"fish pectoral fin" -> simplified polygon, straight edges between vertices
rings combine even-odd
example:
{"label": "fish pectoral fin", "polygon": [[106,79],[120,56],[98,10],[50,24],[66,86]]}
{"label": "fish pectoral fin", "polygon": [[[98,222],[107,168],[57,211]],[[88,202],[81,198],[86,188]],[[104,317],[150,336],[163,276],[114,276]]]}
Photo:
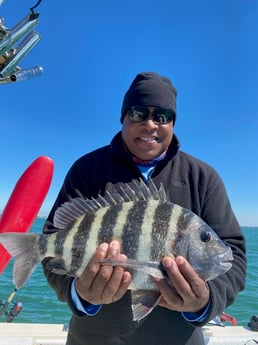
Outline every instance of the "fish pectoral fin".
{"label": "fish pectoral fin", "polygon": [[65,263],[63,259],[62,259],[53,258],[48,261],[46,266],[48,270],[49,270],[54,273],[61,275],[66,275],[68,272],[67,267],[66,269]]}
{"label": "fish pectoral fin", "polygon": [[148,262],[140,261],[132,259],[128,259],[126,262],[117,260],[108,259],[104,259],[97,262],[103,265],[118,266],[142,272],[157,279],[163,279],[165,278],[164,271],[159,263],[153,262]]}
{"label": "fish pectoral fin", "polygon": [[133,321],[139,321],[148,315],[154,308],[158,303],[160,299],[161,295],[159,291],[151,290],[133,290],[132,292],[131,290],[132,302]]}

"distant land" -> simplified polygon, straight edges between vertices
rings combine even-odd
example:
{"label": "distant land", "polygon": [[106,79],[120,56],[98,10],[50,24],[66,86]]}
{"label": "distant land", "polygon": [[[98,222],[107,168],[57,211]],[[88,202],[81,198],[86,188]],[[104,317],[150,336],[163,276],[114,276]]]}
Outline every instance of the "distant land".
{"label": "distant land", "polygon": [[[251,229],[258,228],[258,225],[253,226],[247,225],[240,225],[241,228],[249,228]],[[47,219],[47,216],[49,215],[44,214],[40,214],[35,218],[40,219]],[[3,213],[0,213],[0,219],[2,214]]]}
{"label": "distant land", "polygon": [[[240,225],[241,228],[247,228],[248,230],[248,228],[252,229],[257,228],[258,230],[258,225],[253,226],[247,225]],[[47,215],[38,215],[37,218],[40,219],[47,219]]]}

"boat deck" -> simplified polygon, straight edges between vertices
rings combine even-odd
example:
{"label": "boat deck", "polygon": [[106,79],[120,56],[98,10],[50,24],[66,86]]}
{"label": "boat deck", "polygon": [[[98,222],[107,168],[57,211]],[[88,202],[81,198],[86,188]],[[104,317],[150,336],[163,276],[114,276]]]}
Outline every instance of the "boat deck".
{"label": "boat deck", "polygon": [[40,324],[32,323],[34,324],[26,323],[0,323],[0,345],[64,345],[66,341],[67,333],[64,329],[64,325],[60,324]]}
{"label": "boat deck", "polygon": [[[61,324],[45,324],[13,323],[0,323],[0,345],[65,345],[67,335],[67,331],[65,326]],[[203,330],[206,345],[258,345],[258,332],[254,332],[247,328],[240,326],[228,326],[224,327],[214,326],[205,326]]]}
{"label": "boat deck", "polygon": [[249,328],[240,326],[227,326],[223,327],[217,326],[207,326],[203,327],[203,331],[205,339],[205,344],[208,345],[253,345],[258,344],[258,332],[251,331]]}

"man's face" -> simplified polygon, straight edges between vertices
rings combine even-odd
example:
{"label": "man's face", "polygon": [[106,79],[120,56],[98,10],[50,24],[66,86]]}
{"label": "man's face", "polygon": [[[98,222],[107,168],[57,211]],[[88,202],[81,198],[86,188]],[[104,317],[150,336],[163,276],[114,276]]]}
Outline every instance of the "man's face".
{"label": "man's face", "polygon": [[154,109],[158,109],[155,107],[146,107],[149,111],[149,116],[144,120],[139,122],[135,122],[130,119],[128,113],[124,116],[122,128],[122,137],[125,144],[130,152],[137,157],[142,160],[151,160],[156,158],[162,154],[167,148],[172,141],[173,133],[173,121],[163,124],[158,123],[153,121],[152,117],[152,113]]}

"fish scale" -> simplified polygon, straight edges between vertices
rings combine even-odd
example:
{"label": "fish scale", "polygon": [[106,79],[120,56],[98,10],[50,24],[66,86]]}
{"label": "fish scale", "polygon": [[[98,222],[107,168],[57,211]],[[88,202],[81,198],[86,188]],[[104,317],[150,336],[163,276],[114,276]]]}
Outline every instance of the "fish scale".
{"label": "fish scale", "polygon": [[[91,226],[94,221],[95,217],[94,213],[88,215],[87,220],[86,222],[85,220],[85,216],[79,217],[76,227],[76,222],[74,225],[74,229],[72,243],[71,252],[67,251],[64,255],[69,256],[67,257],[71,256],[71,260],[69,273],[74,276],[78,276],[78,268],[80,268],[82,264],[83,258],[85,254],[86,248],[86,244],[88,241],[90,236],[90,232],[88,230]],[[69,248],[69,242],[66,247]]]}
{"label": "fish scale", "polygon": [[[62,248],[63,252],[62,253],[62,257],[65,258],[66,266],[68,272],[72,271],[72,267],[73,257],[71,256],[71,252],[73,251],[74,244],[74,240],[76,233],[75,228],[76,230],[77,225],[80,224],[83,217],[81,217],[73,224],[73,228],[69,231],[67,232]],[[57,243],[57,239],[56,241],[56,251],[58,247]],[[60,233],[59,231],[57,234],[57,238]]]}
{"label": "fish scale", "polygon": [[169,233],[175,233],[171,231],[168,231],[172,229],[176,229],[176,224],[177,223],[173,224],[174,217],[172,217],[173,213],[173,204],[163,202],[159,202],[157,206],[153,215],[153,220],[151,236],[151,241],[152,253],[150,257],[150,261],[155,261],[162,256],[171,254],[171,248],[169,248],[169,243],[171,243],[171,238],[169,237]]}
{"label": "fish scale", "polygon": [[125,254],[129,257],[133,259],[138,258],[140,251],[140,240],[144,227],[144,217],[146,213],[146,210],[148,206],[147,201],[144,201],[139,204],[139,202],[131,202],[131,207],[128,213],[123,227],[122,228],[121,237],[122,249]]}
{"label": "fish scale", "polygon": [[102,208],[97,211],[94,216],[91,223],[87,225],[87,216],[85,215],[82,220],[81,225],[84,229],[84,230],[87,234],[87,241],[85,241],[85,245],[82,249],[84,253],[83,253],[81,261],[81,265],[77,268],[76,276],[80,276],[89,261],[95,250],[99,242],[98,236],[99,234],[97,230],[101,228],[101,226],[102,220],[108,210],[107,208]]}
{"label": "fish scale", "polygon": [[[101,222],[101,226],[98,232],[98,243],[106,242],[109,243],[112,239],[113,238],[115,233],[118,232],[118,236],[119,238],[120,236],[121,238],[119,224],[116,229],[116,225],[118,224],[118,219],[119,215],[126,213],[127,214],[126,210],[122,210],[123,204],[118,204],[120,205],[116,205],[116,207],[107,207],[106,213],[103,217]],[[122,223],[125,223],[126,219],[125,217],[124,221],[122,218]]]}
{"label": "fish scale", "polygon": [[121,239],[123,230],[123,226],[122,228],[121,224],[126,224],[128,218],[128,214],[131,208],[132,204],[132,202],[126,202],[121,205],[121,209],[119,215],[120,222],[115,222],[113,228],[113,238],[119,240],[117,239]]}
{"label": "fish scale", "polygon": [[[149,200],[145,210],[144,215],[141,226],[141,233],[138,240],[139,241],[138,245],[137,260],[141,261],[142,260],[153,261],[153,238],[152,234],[153,224],[155,213],[158,206],[158,202],[153,200]],[[154,287],[153,281],[147,276],[142,274],[142,272],[137,270],[133,272],[133,279],[130,288],[135,291],[139,285],[143,288],[152,286],[153,289]],[[132,258],[129,255],[127,256]]]}

